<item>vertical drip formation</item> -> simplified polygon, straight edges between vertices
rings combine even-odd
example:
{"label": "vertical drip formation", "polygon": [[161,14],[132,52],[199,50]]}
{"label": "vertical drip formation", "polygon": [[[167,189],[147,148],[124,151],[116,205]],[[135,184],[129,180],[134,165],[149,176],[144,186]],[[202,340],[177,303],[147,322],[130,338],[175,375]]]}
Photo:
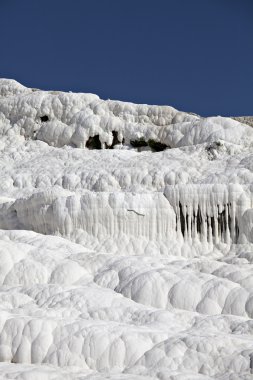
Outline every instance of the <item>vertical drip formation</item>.
{"label": "vertical drip formation", "polygon": [[143,238],[147,241],[158,241],[170,238],[176,238],[175,214],[173,209],[161,192],[153,193],[132,193],[86,192],[81,195],[69,195],[67,191],[57,196],[57,192],[45,193],[38,193],[29,198],[16,201],[8,208],[0,207],[0,228],[18,228],[27,229],[46,234],[59,234],[66,236],[82,231],[101,242],[109,238],[116,239],[120,236],[124,235],[127,239],[136,239]]}
{"label": "vertical drip formation", "polygon": [[239,227],[236,215],[234,218],[234,223],[232,223],[232,205],[229,203],[222,205],[213,205],[211,214],[207,211],[204,215],[201,208],[198,204],[197,210],[190,211],[192,208],[187,205],[183,205],[179,201],[179,215],[175,216],[178,221],[177,226],[177,230],[179,229],[184,237],[192,238],[201,237],[206,237],[206,240],[210,242],[217,242],[219,241],[228,243],[231,241],[237,243],[239,235]]}
{"label": "vertical drip formation", "polygon": [[176,214],[176,231],[183,236],[185,240],[199,239],[204,242],[217,243],[237,243],[239,239],[240,233],[243,229],[242,216],[244,211],[251,206],[251,201],[242,187],[235,185],[219,185],[188,185],[168,186],[165,191],[165,196],[173,207]]}
{"label": "vertical drip formation", "polygon": [[127,240],[143,238],[150,242],[154,241],[156,245],[161,242],[176,241],[183,238],[186,242],[217,243],[231,244],[253,242],[253,186],[227,185],[201,185],[179,185],[166,187],[164,195],[160,192],[146,193],[130,193],[85,192],[81,194],[70,194],[67,190],[60,194],[56,191],[33,194],[29,199],[22,199],[1,205],[0,210],[0,227],[4,229],[27,229],[46,234],[60,234],[64,236],[68,236],[83,232],[100,242],[110,238],[114,240],[124,235]]}

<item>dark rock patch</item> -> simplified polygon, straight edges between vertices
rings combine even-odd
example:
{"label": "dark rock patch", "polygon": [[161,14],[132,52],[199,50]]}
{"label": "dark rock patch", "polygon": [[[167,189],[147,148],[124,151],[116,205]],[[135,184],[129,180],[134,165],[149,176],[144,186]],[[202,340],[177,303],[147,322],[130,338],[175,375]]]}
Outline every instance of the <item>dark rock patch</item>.
{"label": "dark rock patch", "polygon": [[41,122],[45,122],[49,121],[49,117],[46,115],[40,117]]}
{"label": "dark rock patch", "polygon": [[86,147],[89,149],[101,149],[101,143],[99,137],[99,135],[94,135],[96,136],[90,137],[89,138],[86,143]]}

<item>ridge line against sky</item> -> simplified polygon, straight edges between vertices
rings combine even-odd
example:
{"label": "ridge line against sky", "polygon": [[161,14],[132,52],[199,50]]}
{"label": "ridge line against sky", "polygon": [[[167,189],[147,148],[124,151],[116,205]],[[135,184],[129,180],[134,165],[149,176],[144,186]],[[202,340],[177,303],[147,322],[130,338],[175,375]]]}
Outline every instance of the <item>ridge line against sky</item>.
{"label": "ridge line against sky", "polygon": [[169,105],[184,111],[195,112],[204,116],[220,114],[224,116],[235,115],[253,115],[251,90],[253,86],[253,22],[253,2],[249,0],[134,0],[123,1],[113,0],[74,0],[35,1],[29,0],[1,0],[0,7],[1,56],[0,77],[12,78],[29,87],[78,92],[90,92],[98,94],[103,100],[108,98],[138,103]]}

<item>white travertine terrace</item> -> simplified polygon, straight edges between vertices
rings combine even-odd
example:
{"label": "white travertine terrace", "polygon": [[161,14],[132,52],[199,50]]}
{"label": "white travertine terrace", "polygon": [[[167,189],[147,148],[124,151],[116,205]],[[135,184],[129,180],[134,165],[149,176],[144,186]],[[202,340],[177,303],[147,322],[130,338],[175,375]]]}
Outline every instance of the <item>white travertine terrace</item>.
{"label": "white travertine terrace", "polygon": [[101,99],[95,94],[79,94],[29,89],[13,80],[0,78],[0,379],[48,379],[177,380],[251,380],[253,375],[253,128],[238,121],[218,116],[205,118],[166,106],[149,106]]}

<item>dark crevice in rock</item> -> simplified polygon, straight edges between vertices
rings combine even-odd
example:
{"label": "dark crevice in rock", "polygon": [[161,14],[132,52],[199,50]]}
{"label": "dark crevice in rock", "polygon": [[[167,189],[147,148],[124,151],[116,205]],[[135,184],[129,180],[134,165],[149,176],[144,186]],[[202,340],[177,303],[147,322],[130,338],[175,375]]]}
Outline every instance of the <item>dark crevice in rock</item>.
{"label": "dark crevice in rock", "polygon": [[[90,136],[86,143],[86,147],[89,149],[102,149],[102,145],[98,134],[94,136]],[[113,149],[115,145],[119,144],[121,143],[118,137],[118,132],[116,131],[112,131],[113,139],[111,146],[105,143],[105,148],[108,149]],[[124,142],[124,138],[122,142],[123,144]]]}
{"label": "dark crevice in rock", "polygon": [[197,221],[196,225],[197,223],[197,231],[200,235],[201,231],[202,219],[200,208],[199,206],[198,208],[197,215],[194,215],[195,218],[197,218],[196,223]]}
{"label": "dark crevice in rock", "polygon": [[180,222],[182,235],[185,236],[185,218],[183,212],[181,203],[179,201],[180,217]]}
{"label": "dark crevice in rock", "polygon": [[130,143],[134,148],[139,148],[148,146],[148,144],[144,139],[141,139],[137,140],[131,140]]}
{"label": "dark crevice in rock", "polygon": [[47,122],[49,119],[50,118],[46,115],[42,116],[41,115],[40,119],[42,122],[43,123]]}
{"label": "dark crevice in rock", "polygon": [[170,148],[167,145],[153,140],[148,140],[148,144],[149,146],[152,150],[157,152],[165,150],[166,148]]}
{"label": "dark crevice in rock", "polygon": [[49,121],[49,117],[46,115],[40,117],[41,122],[45,122]]}
{"label": "dark crevice in rock", "polygon": [[236,243],[238,242],[239,234],[239,227],[237,218],[235,218],[235,235],[234,242]]}
{"label": "dark crevice in rock", "polygon": [[[112,131],[113,139],[112,144],[110,145],[105,144],[106,149],[113,149],[114,146],[121,143],[121,142],[118,138],[118,132],[116,131]],[[123,138],[122,144],[124,143],[124,139]]]}
{"label": "dark crevice in rock", "polygon": [[112,131],[113,137],[112,147],[118,144],[120,144],[120,142],[118,138],[118,132],[116,131]]}
{"label": "dark crevice in rock", "polygon": [[138,140],[131,140],[130,143],[134,148],[138,148],[145,147],[149,146],[152,150],[153,151],[157,152],[162,151],[170,147],[160,142],[150,139],[147,142],[142,138]]}
{"label": "dark crevice in rock", "polygon": [[89,138],[86,143],[86,147],[89,149],[101,149],[101,143],[99,137],[99,135],[94,135],[96,136],[90,137]]}

